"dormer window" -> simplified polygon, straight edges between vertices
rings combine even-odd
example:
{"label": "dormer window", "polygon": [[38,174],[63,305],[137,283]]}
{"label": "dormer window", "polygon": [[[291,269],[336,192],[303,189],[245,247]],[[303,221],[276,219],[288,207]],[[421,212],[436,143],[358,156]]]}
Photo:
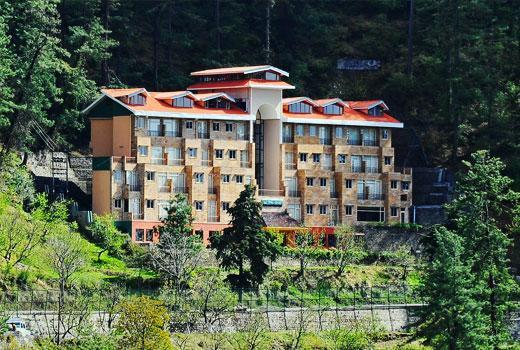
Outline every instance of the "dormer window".
{"label": "dormer window", "polygon": [[306,103],[302,102],[297,102],[299,103],[290,104],[288,107],[289,112],[294,113],[311,113],[312,109],[312,106]]}
{"label": "dormer window", "polygon": [[323,108],[323,112],[324,114],[335,115],[339,115],[343,114],[343,107],[342,107],[337,104],[330,104],[332,105],[328,105]]}
{"label": "dormer window", "polygon": [[172,100],[172,105],[173,107],[190,108],[193,106],[193,100],[187,97],[180,97]]}
{"label": "dormer window", "polygon": [[140,94],[135,94],[137,95],[129,96],[128,100],[128,104],[133,105],[145,105],[146,101],[146,97],[144,95]]}
{"label": "dormer window", "polygon": [[213,108],[226,109],[230,109],[231,107],[230,103],[228,100],[221,98],[215,98],[204,102],[206,103],[205,104],[205,108]]}
{"label": "dormer window", "polygon": [[373,116],[381,116],[383,115],[383,111],[382,107],[378,105],[379,106],[375,106],[369,109],[368,110],[368,115]]}
{"label": "dormer window", "polygon": [[267,71],[266,73],[265,71],[265,80],[269,80],[274,81],[280,80],[280,76],[278,74],[271,72]]}

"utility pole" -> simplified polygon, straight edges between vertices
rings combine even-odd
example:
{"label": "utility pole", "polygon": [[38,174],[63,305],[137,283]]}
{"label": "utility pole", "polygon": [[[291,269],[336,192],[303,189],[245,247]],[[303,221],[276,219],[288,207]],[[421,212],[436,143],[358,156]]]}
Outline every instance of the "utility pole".
{"label": "utility pole", "polygon": [[413,22],[414,4],[414,0],[409,0],[409,6],[408,29],[408,44],[407,67],[407,73],[410,78],[412,77],[413,73]]}

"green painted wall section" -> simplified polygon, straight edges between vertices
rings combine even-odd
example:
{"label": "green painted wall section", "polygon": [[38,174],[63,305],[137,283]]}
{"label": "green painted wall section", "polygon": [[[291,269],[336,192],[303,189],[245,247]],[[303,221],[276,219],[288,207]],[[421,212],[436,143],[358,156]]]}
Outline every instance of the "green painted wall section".
{"label": "green painted wall section", "polygon": [[104,97],[102,101],[101,101],[87,113],[88,117],[93,118],[108,118],[116,116],[127,116],[133,113],[119,104],[113,101],[109,97]]}

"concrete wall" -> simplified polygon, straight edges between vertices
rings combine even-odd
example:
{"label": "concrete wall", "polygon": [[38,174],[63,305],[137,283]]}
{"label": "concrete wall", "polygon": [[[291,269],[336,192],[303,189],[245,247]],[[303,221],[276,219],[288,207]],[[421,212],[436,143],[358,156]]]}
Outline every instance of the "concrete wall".
{"label": "concrete wall", "polygon": [[112,155],[117,156],[131,156],[132,121],[130,116],[119,116],[113,118]]}
{"label": "concrete wall", "polygon": [[111,212],[112,197],[111,194],[111,171],[93,171],[92,186],[92,208],[94,213],[100,215]]}
{"label": "concrete wall", "polygon": [[280,144],[281,122],[280,120],[264,120],[264,187],[265,189],[276,190],[280,190],[280,174],[281,154]]}
{"label": "concrete wall", "polygon": [[113,149],[113,124],[112,119],[91,119],[91,140],[92,156],[111,156]]}

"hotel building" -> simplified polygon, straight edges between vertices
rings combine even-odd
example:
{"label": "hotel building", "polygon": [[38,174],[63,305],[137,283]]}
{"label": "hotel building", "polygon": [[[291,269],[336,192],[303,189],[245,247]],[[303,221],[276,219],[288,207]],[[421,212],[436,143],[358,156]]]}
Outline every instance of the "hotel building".
{"label": "hotel building", "polygon": [[290,222],[333,232],[333,226],[371,222],[409,222],[412,178],[410,169],[399,169],[394,166],[395,157],[392,145],[392,131],[404,125],[389,115],[387,106],[382,100],[360,101],[347,101],[339,98],[313,99],[306,97],[283,98],[284,91],[295,87],[284,81],[290,74],[273,66],[256,66],[212,69],[190,73],[198,82],[188,87],[186,91],[150,92],[143,88],[121,89],[103,89],[100,97],[84,110],[91,122],[91,147],[93,158],[93,177],[92,184],[93,210],[95,214],[112,213],[116,216],[119,226],[130,233],[134,241],[143,243],[156,240],[153,229],[166,214],[169,199],[177,193],[184,193],[193,206],[194,230],[206,240],[211,233],[220,231],[228,225],[230,218],[227,211],[246,184],[256,184],[265,215],[291,216]]}

